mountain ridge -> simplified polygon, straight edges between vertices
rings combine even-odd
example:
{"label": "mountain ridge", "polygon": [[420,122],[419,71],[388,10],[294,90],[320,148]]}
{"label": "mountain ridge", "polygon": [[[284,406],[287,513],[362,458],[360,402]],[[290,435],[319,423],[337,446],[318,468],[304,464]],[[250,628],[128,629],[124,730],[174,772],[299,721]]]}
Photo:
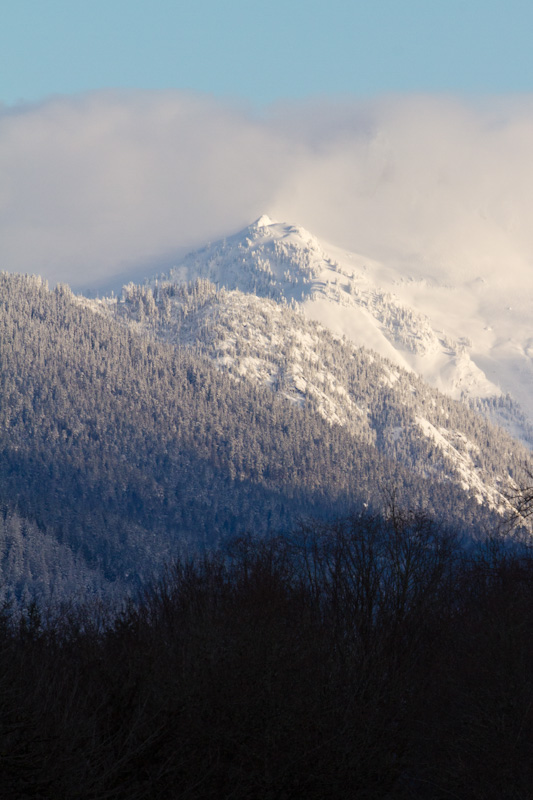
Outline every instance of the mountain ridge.
{"label": "mountain ridge", "polygon": [[482,370],[483,354],[478,353],[471,338],[463,332],[450,333],[405,295],[410,285],[413,293],[420,292],[423,285],[444,300],[452,288],[430,282],[409,280],[384,265],[355,253],[349,253],[323,243],[299,225],[275,222],[266,214],[243,230],[189,254],[166,274],[148,282],[155,287],[156,279],[183,283],[199,277],[209,278],[215,285],[236,289],[281,301],[300,304],[307,315],[360,344],[371,348],[403,367],[417,372],[431,384],[454,397],[489,397],[514,392],[507,389],[503,374],[494,373],[494,368]]}
{"label": "mountain ridge", "polygon": [[[357,346],[307,317],[299,306],[280,303],[236,290],[218,289],[206,279],[199,279],[193,284],[157,283],[157,301],[151,287],[125,286],[122,302],[99,306],[100,312],[114,313],[117,319],[145,335],[181,347],[189,348],[206,357],[219,369],[228,373],[236,380],[266,386],[304,408],[320,414],[331,424],[340,425],[373,447],[380,440],[385,455],[399,459],[410,469],[424,476],[434,475],[437,480],[453,480],[494,509],[509,510],[507,495],[517,487],[505,472],[505,464],[491,466],[488,473],[475,453],[481,450],[475,439],[493,439],[492,452],[516,450],[518,461],[527,459],[528,453],[496,428],[491,429],[468,407],[434,390],[413,372],[408,372],[377,354]],[[425,461],[422,452],[429,446],[440,454],[440,466]],[[384,422],[380,415],[385,404],[389,409],[390,421]],[[422,440],[427,440],[421,452],[417,452]]]}

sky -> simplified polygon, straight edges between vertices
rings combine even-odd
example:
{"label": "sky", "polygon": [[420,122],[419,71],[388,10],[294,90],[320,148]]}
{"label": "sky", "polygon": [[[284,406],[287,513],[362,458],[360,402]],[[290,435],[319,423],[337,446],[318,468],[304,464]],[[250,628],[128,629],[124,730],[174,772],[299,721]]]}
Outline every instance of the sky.
{"label": "sky", "polygon": [[533,87],[533,4],[528,0],[381,0],[256,2],[252,0],[139,1],[3,0],[0,34],[0,269],[36,273],[77,286],[101,285],[109,278],[166,266],[183,250],[238,229],[264,213],[306,226],[319,236],[376,257],[440,264],[443,270],[459,269],[460,259],[474,259],[494,270],[505,253],[527,265],[533,252],[529,221],[532,197]]}
{"label": "sky", "polygon": [[8,104],[39,101],[48,96],[111,88],[190,90],[226,98],[244,98],[254,106],[323,94],[371,95],[395,92],[465,92],[498,93],[531,91],[533,79],[531,67],[531,32],[533,28],[533,4],[528,0],[327,0],[149,0],[16,0],[3,0],[0,33],[0,99]]}

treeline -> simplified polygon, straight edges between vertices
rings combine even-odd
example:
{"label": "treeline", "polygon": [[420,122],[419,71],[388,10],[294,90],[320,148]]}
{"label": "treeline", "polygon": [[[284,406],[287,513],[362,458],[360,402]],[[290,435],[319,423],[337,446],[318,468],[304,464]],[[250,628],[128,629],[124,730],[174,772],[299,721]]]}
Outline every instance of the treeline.
{"label": "treeline", "polygon": [[400,798],[491,800],[531,798],[533,778],[533,556],[489,541],[465,551],[463,542],[425,516],[392,508],[387,518],[357,514],[328,525],[303,526],[290,535],[264,540],[236,538],[226,550],[192,561],[179,561],[138,599],[113,615],[95,607],[46,616],[33,604],[17,619],[5,612],[0,629],[0,795],[4,798],[94,799],[203,798]]}

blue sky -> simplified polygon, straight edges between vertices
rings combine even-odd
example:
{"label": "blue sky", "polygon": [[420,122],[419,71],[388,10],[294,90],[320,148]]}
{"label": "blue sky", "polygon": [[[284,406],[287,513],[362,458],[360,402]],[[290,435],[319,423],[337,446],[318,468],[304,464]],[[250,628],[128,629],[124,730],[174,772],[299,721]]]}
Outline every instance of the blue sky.
{"label": "blue sky", "polygon": [[293,0],[262,2],[254,0],[45,0],[3,0],[0,30],[0,102],[10,105],[21,101],[34,102],[58,93],[68,94],[105,88],[186,89],[226,98],[241,98],[255,106],[314,95],[370,95],[393,92],[509,93],[533,90],[531,33],[533,29],[533,3],[529,0]]}

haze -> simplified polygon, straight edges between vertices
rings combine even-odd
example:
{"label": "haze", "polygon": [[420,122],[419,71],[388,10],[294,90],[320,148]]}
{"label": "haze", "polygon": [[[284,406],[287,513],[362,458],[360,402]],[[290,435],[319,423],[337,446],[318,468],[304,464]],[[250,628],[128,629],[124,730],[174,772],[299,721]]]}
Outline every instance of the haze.
{"label": "haze", "polygon": [[152,273],[157,264],[168,263],[182,250],[234,232],[265,212],[276,218],[301,224],[318,236],[346,248],[443,281],[502,274],[506,281],[530,281],[533,244],[530,210],[533,206],[533,96],[468,101],[446,96],[390,96],[372,100],[324,99],[271,106],[260,114],[244,104],[225,102],[203,95],[178,91],[136,92],[105,92],[51,99],[42,103],[3,109],[0,118],[0,265],[6,270],[41,274],[52,282],[64,281],[76,286],[94,286],[131,271]]}

